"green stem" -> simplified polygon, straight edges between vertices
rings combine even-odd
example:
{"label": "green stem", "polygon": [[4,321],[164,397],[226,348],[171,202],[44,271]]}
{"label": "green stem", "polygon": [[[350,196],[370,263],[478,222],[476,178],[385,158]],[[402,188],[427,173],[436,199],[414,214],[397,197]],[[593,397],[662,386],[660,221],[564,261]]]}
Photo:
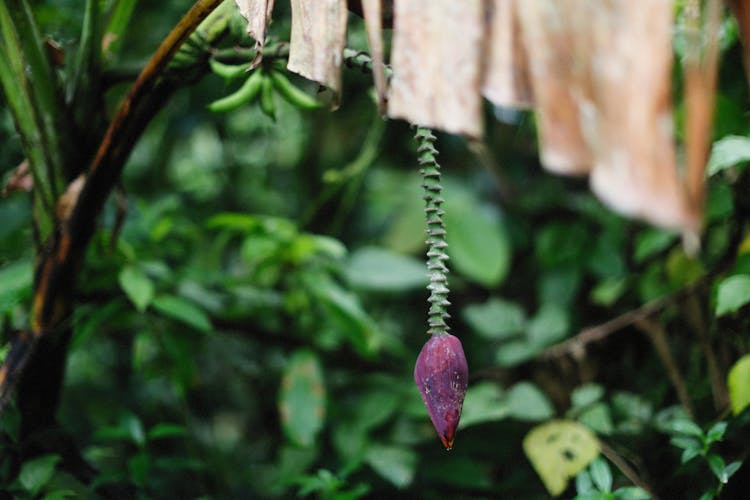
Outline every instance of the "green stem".
{"label": "green stem", "polygon": [[428,128],[418,128],[415,137],[418,142],[418,161],[421,168],[420,172],[423,178],[423,183],[428,240],[427,263],[429,282],[427,287],[430,292],[428,300],[430,307],[428,314],[429,335],[442,335],[447,334],[449,329],[446,320],[449,316],[447,308],[450,304],[448,300],[449,287],[447,277],[448,269],[445,263],[449,258],[445,251],[447,246],[445,226],[442,217],[444,213],[441,207],[444,201],[441,195],[442,190],[440,168],[436,159],[438,152],[434,145],[436,138]]}

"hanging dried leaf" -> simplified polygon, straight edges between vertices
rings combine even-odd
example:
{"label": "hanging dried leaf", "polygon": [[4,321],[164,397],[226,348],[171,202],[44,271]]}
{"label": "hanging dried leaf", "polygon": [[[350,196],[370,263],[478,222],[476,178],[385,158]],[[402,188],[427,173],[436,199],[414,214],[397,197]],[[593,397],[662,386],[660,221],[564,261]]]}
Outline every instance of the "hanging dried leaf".
{"label": "hanging dried leaf", "polygon": [[531,84],[529,80],[527,62],[527,54],[521,38],[520,26],[517,14],[517,0],[490,0],[487,5],[487,22],[489,23],[485,37],[487,56],[487,63],[482,90],[483,95],[496,105],[523,108],[530,107],[532,103]]}
{"label": "hanging dried leaf", "polygon": [[480,93],[481,79],[481,55],[484,26],[484,9],[482,0],[470,0],[459,2],[452,0],[395,0],[394,5],[394,27],[392,57],[393,75],[390,92],[388,115],[393,118],[402,118],[419,125],[478,138],[482,133],[482,110]]}
{"label": "hanging dried leaf", "polygon": [[[718,0],[708,0],[705,15],[701,17],[700,2],[688,3],[688,28],[693,31],[693,36],[688,37],[689,42],[684,63],[685,75],[685,95],[686,117],[685,139],[686,163],[686,192],[691,209],[694,213],[694,217],[700,220],[704,202],[705,171],[708,160],[711,142],[711,129],[714,110],[714,99],[718,67],[719,43],[719,27],[721,15],[721,5]],[[705,46],[701,43],[704,39],[703,33],[707,34]]]}
{"label": "hanging dried leaf", "polygon": [[257,41],[255,46],[257,53],[250,67],[253,68],[259,65],[262,58],[262,51],[265,45],[266,33],[269,25],[274,4],[274,0],[235,0],[242,16],[248,21],[247,30],[248,35]]}
{"label": "hanging dried leaf", "polygon": [[335,95],[334,108],[337,104],[341,86],[341,68],[346,37],[347,9],[345,0],[292,0],[292,28],[288,69],[331,89]]}
{"label": "hanging dried leaf", "polygon": [[33,188],[33,177],[30,169],[28,160],[24,159],[15,169],[8,180],[0,195],[4,197],[15,192],[30,192]]}
{"label": "hanging dried leaf", "polygon": [[640,217],[660,226],[675,228],[695,227],[696,222],[690,213],[676,167],[670,89],[672,61],[672,34],[673,12],[671,3],[660,0],[615,0],[607,2],[587,2],[574,11],[575,26],[582,34],[576,61],[589,61],[590,101],[581,100],[582,123],[585,127],[584,133],[594,155],[594,165],[591,177],[592,190],[604,201],[616,210],[626,215]]}
{"label": "hanging dried leaf", "polygon": [[548,170],[569,174],[581,174],[590,171],[592,160],[589,148],[582,134],[578,102],[588,92],[586,59],[576,59],[576,45],[580,40],[581,33],[576,32],[571,16],[590,2],[582,2],[575,0],[526,0],[517,2],[519,24],[521,28],[523,42],[529,55],[529,71],[537,112],[537,124],[541,162]]}
{"label": "hanging dried leaf", "polygon": [[386,81],[384,63],[384,55],[382,35],[382,7],[381,0],[362,0],[362,5],[368,40],[373,62],[373,72],[378,101],[378,109],[382,116],[386,111]]}

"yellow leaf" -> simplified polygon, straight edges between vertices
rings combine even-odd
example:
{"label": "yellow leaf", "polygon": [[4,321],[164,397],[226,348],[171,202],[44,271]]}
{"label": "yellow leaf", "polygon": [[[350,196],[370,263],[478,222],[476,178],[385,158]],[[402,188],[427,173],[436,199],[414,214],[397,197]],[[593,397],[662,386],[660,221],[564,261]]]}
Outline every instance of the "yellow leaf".
{"label": "yellow leaf", "polygon": [[532,429],[524,438],[523,445],[525,453],[542,480],[549,493],[554,496],[560,495],[565,489],[570,478],[574,477],[594,460],[600,453],[599,442],[591,431],[586,427],[578,422],[567,420],[553,420]]}
{"label": "yellow leaf", "polygon": [[750,403],[750,355],[745,355],[736,362],[729,371],[728,378],[728,387],[733,414],[737,415],[743,411]]}

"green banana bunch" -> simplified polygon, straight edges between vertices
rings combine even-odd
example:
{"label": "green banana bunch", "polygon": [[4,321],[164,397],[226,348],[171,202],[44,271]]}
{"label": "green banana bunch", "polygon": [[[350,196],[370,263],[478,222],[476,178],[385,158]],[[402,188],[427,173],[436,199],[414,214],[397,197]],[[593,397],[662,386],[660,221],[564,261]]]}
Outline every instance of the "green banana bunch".
{"label": "green banana bunch", "polygon": [[[286,76],[283,72],[275,68],[260,68],[252,72],[239,89],[233,93],[209,104],[209,110],[216,112],[228,112],[250,103],[259,97],[260,107],[264,114],[274,119],[276,111],[275,94],[277,93],[298,109],[309,110],[320,108],[321,104],[313,97],[295,86]],[[213,72],[229,82],[238,78],[246,73],[247,65],[228,65],[212,60],[209,63]]]}

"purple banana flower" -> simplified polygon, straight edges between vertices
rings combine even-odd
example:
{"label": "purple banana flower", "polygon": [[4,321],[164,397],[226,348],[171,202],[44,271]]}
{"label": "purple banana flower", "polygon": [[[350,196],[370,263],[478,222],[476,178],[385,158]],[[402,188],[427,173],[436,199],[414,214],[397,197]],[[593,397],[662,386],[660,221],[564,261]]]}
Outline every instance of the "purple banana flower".
{"label": "purple banana flower", "polygon": [[460,340],[455,336],[448,334],[434,334],[424,345],[417,359],[414,371],[414,377],[433,424],[445,448],[449,450],[453,447],[456,429],[458,425],[467,388],[468,374],[468,367]]}

